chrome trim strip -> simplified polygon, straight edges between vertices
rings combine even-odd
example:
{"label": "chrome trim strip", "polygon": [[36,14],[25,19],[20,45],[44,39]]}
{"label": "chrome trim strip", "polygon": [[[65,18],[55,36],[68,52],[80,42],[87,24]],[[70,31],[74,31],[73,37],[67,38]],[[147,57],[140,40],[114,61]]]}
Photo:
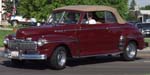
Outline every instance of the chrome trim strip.
{"label": "chrome trim strip", "polygon": [[115,29],[122,28],[124,27],[119,27],[115,26],[117,27],[107,27],[110,29]]}
{"label": "chrome trim strip", "polygon": [[116,27],[118,26],[114,27],[113,26],[111,27],[102,27],[98,28],[97,26],[97,28],[95,27],[91,28],[93,27],[90,28],[87,28],[83,29],[84,27],[82,29],[82,27],[78,29],[79,28],[75,29],[70,29],[60,30],[56,30],[53,32],[64,32],[71,31],[75,31],[88,30],[97,30],[110,29],[123,28],[127,27],[128,26],[124,26]]}
{"label": "chrome trim strip", "polygon": [[106,27],[102,27],[100,28],[88,28],[82,29],[81,27],[80,31],[83,30],[104,30],[108,28]]}
{"label": "chrome trim strip", "polygon": [[56,30],[53,32],[62,32],[73,31],[77,31],[81,29],[66,29],[64,30]]}
{"label": "chrome trim strip", "polygon": [[59,41],[48,41],[48,43],[54,43],[67,42],[79,42],[79,40],[59,40],[61,41],[57,40]]}
{"label": "chrome trim strip", "polygon": [[125,46],[125,42],[126,38],[122,35],[121,34],[119,41],[119,46],[118,44],[119,49],[123,51]]}
{"label": "chrome trim strip", "polygon": [[84,58],[97,56],[104,56],[111,55],[115,56],[113,55],[118,55],[124,52],[121,51],[119,52],[113,53],[101,54],[92,55],[82,56],[73,56],[73,58]]}

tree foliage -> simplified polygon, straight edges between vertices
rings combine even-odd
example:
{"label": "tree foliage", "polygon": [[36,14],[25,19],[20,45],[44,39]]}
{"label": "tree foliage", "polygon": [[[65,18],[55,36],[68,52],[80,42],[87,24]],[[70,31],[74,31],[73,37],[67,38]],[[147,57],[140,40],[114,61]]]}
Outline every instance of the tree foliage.
{"label": "tree foliage", "polygon": [[34,17],[38,19],[42,19],[46,18],[47,14],[50,14],[48,13],[52,10],[48,10],[51,9],[51,6],[49,1],[47,0],[21,0],[18,7],[19,14],[23,15],[27,17]]}
{"label": "tree foliage", "polygon": [[127,18],[128,13],[127,15],[128,9],[128,0],[99,0],[99,4],[98,2],[99,5],[104,5],[111,6],[115,8],[117,8],[118,11],[123,18]]}
{"label": "tree foliage", "polygon": [[5,4],[4,9],[6,12],[7,13],[11,13],[13,8],[13,5],[11,1],[9,0],[4,1]]}
{"label": "tree foliage", "polygon": [[147,6],[140,8],[143,10],[150,10],[150,5],[147,5]]}
{"label": "tree foliage", "polygon": [[128,10],[128,0],[20,0],[19,7],[18,5],[18,10],[21,15],[26,15],[30,17],[34,17],[38,19],[46,19],[48,15],[52,12],[53,9],[64,6],[73,5],[106,5],[111,6],[117,8],[122,17],[126,18],[126,15],[128,14],[126,14]]}
{"label": "tree foliage", "polygon": [[136,4],[135,0],[132,0],[130,4],[130,10],[134,10],[136,5]]}

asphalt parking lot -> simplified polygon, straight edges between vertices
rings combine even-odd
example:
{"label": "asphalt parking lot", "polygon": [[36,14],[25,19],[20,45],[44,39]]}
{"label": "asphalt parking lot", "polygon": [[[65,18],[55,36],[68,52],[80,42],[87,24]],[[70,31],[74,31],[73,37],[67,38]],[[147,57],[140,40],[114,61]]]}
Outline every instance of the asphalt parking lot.
{"label": "asphalt parking lot", "polygon": [[146,51],[146,49],[142,51],[138,51],[138,55],[136,60],[134,61],[124,61],[122,60],[118,57],[104,57],[104,56],[92,58],[77,59],[71,60],[67,63],[67,67],[63,70],[53,70],[46,66],[44,62],[26,62],[25,64],[16,66],[12,65],[9,59],[1,58],[0,59],[0,75],[150,75],[150,51],[148,48]]}

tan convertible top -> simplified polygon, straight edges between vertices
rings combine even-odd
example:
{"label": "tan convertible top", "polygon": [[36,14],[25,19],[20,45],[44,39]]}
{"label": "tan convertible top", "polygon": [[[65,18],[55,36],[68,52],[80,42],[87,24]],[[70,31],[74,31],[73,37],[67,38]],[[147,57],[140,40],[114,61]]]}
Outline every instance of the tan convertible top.
{"label": "tan convertible top", "polygon": [[81,11],[87,12],[98,11],[110,11],[111,12],[116,16],[118,23],[122,24],[126,23],[125,22],[121,17],[115,8],[114,8],[107,6],[93,5],[76,5],[72,6],[68,6],[57,8],[53,11],[62,10],[68,10]]}

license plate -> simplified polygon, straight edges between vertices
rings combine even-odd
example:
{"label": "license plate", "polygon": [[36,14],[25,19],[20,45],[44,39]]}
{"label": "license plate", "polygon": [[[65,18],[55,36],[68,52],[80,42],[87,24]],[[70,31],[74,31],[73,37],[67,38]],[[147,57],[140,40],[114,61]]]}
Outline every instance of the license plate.
{"label": "license plate", "polygon": [[19,56],[19,52],[17,51],[13,51],[9,54],[13,57],[15,57]]}

